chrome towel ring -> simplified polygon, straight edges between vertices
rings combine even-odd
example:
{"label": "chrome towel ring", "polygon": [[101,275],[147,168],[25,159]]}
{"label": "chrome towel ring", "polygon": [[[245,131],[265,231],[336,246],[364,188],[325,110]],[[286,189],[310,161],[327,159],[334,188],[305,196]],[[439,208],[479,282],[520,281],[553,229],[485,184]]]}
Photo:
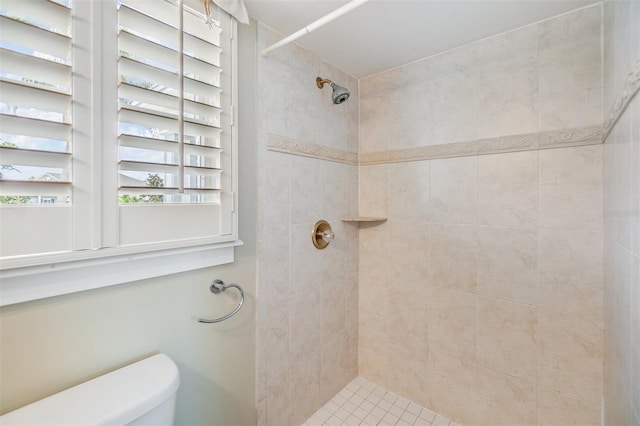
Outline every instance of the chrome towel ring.
{"label": "chrome towel ring", "polygon": [[240,300],[238,306],[232,311],[228,314],[222,317],[213,319],[206,319],[198,318],[198,322],[203,323],[216,323],[221,322],[228,319],[234,315],[240,310],[244,303],[244,294],[243,290],[239,285],[235,284],[230,284],[226,285],[221,279],[216,279],[211,282],[210,291],[215,294],[219,294],[229,288],[236,288],[240,293]]}

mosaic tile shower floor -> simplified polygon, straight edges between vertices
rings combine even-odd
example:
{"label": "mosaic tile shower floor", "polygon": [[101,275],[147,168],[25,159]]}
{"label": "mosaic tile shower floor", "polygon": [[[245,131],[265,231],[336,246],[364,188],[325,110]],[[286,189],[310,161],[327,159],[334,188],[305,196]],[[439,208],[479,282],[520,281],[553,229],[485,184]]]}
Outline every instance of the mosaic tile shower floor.
{"label": "mosaic tile shower floor", "polygon": [[460,425],[430,410],[420,406],[362,378],[358,377],[351,382],[306,421],[303,426],[414,426],[460,426]]}

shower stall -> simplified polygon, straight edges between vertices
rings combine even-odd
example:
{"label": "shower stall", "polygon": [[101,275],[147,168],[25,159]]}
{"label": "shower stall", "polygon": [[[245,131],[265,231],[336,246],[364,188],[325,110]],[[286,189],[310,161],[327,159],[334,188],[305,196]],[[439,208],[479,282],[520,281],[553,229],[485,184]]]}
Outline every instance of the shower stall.
{"label": "shower stall", "polygon": [[[420,409],[434,414],[430,421],[488,425],[601,425],[601,409],[608,420],[633,404],[633,378],[625,378],[630,367],[605,351],[604,323],[630,321],[613,313],[614,302],[604,298],[605,264],[615,252],[605,246],[616,242],[604,236],[605,212],[620,204],[605,199],[606,169],[613,166],[603,142],[603,117],[608,118],[616,96],[624,92],[624,74],[632,72],[629,50],[640,56],[636,40],[639,12],[632,2],[605,2],[516,29],[358,80],[293,43],[258,59],[258,161],[259,165],[257,401],[259,425],[293,425],[320,422],[313,414],[332,405],[334,396],[344,403],[361,389],[383,401],[386,392],[408,402],[395,418],[351,418],[368,424],[421,424]],[[330,223],[336,238],[325,250],[316,250],[308,239],[313,223],[322,218]],[[352,96],[343,104],[313,86],[317,74],[331,78],[349,89]],[[283,37],[265,25],[258,24],[258,52]],[[639,268],[637,251],[624,249],[626,273]],[[636,151],[623,173],[637,173],[639,160]],[[605,389],[603,402],[603,383],[624,394],[620,403]],[[613,57],[614,44],[622,38],[628,50]],[[343,418],[329,419],[325,411],[320,421],[351,424]],[[627,29],[615,34],[608,18]],[[627,125],[637,133],[638,121],[627,116]],[[603,361],[614,364],[603,379]],[[623,236],[632,234],[630,221],[623,226]],[[618,119],[625,111],[611,111]]]}

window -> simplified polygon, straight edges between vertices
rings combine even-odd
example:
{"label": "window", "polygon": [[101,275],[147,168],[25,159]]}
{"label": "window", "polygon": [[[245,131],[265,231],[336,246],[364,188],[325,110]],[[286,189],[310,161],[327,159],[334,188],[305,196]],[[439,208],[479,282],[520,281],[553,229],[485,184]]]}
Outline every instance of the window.
{"label": "window", "polygon": [[208,247],[237,240],[236,177],[237,162],[234,120],[235,22],[222,10],[213,6],[213,24],[208,26],[201,11],[171,0],[116,0],[95,2],[88,0],[4,0],[0,6],[0,225],[0,261],[3,270],[79,260],[191,247]]}

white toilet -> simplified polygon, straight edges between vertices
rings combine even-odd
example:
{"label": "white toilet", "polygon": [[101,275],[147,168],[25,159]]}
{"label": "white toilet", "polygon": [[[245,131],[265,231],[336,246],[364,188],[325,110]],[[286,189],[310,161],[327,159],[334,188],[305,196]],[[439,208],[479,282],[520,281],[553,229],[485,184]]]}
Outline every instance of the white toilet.
{"label": "white toilet", "polygon": [[177,366],[167,355],[158,354],[63,391],[4,415],[0,417],[0,426],[21,425],[58,425],[62,426],[81,425],[131,425],[166,426],[173,425],[175,410],[176,393],[180,383]]}

